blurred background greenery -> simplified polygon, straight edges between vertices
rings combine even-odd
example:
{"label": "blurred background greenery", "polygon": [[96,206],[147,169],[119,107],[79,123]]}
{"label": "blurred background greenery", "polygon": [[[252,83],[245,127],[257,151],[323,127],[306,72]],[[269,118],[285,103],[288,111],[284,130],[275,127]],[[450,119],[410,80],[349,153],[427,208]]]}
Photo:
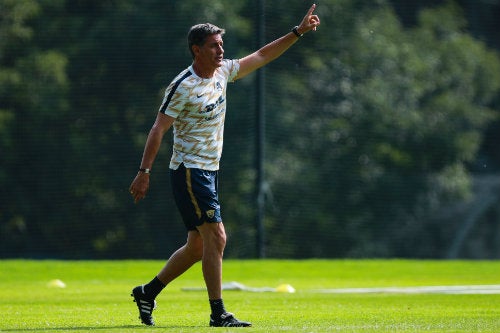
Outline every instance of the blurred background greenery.
{"label": "blurred background greenery", "polygon": [[[500,258],[500,75],[499,0],[424,1],[416,0],[321,0],[316,9],[322,23],[317,32],[307,34],[282,57],[264,68],[265,127],[262,235],[258,242],[256,169],[258,92],[255,74],[229,86],[224,153],[221,163],[220,194],[223,218],[229,236],[226,257],[322,258],[365,257],[448,258]],[[262,9],[253,1],[211,0],[0,0],[0,257],[57,258],[164,258],[185,241],[185,230],[173,202],[168,175],[172,139],[170,132],[165,138],[151,177],[151,188],[146,200],[134,206],[127,189],[138,169],[146,137],[155,117],[165,89],[175,75],[191,63],[185,37],[191,25],[208,21],[225,28],[225,57],[239,58],[259,48],[258,25],[262,20],[266,42],[278,38],[299,23],[311,3],[304,1],[263,1]]]}

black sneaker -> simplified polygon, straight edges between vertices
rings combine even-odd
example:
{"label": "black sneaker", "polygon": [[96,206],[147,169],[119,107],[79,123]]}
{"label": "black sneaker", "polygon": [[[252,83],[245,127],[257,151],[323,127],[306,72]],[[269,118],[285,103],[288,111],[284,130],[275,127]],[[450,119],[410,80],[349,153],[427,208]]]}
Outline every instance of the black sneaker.
{"label": "black sneaker", "polygon": [[219,318],[214,318],[211,314],[210,319],[210,326],[213,327],[250,327],[252,324],[248,322],[240,321],[234,317],[235,316],[231,313],[227,312],[222,314]]}
{"label": "black sneaker", "polygon": [[144,289],[144,285],[138,286],[133,289],[131,295],[134,299],[139,310],[140,319],[143,324],[150,326],[154,326],[154,321],[152,315],[153,310],[156,308],[156,300],[150,300],[145,297]]}

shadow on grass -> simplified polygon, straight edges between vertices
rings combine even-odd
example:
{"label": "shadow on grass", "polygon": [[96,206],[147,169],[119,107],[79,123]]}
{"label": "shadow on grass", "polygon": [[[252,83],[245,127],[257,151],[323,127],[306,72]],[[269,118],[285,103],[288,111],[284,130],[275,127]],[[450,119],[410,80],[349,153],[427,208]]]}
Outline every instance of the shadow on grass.
{"label": "shadow on grass", "polygon": [[96,326],[65,327],[57,327],[23,328],[1,329],[0,328],[0,332],[32,332],[65,331],[92,331],[113,330],[142,329],[146,330],[167,329],[191,329],[202,328],[199,326],[157,326],[131,325],[123,325],[121,326],[104,326],[100,327]]}

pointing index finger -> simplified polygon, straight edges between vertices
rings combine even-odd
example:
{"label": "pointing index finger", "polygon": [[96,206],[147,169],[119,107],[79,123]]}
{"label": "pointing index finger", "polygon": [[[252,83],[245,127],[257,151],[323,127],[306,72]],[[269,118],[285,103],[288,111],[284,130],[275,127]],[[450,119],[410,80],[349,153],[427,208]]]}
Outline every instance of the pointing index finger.
{"label": "pointing index finger", "polygon": [[307,15],[309,16],[310,14],[311,16],[314,11],[316,7],[316,4],[313,4],[308,11]]}

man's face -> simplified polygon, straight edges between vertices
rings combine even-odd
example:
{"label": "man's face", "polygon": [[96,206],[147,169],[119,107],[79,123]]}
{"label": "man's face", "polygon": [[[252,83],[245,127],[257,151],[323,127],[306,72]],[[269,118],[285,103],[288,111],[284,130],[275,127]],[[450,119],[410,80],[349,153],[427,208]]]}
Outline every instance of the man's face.
{"label": "man's face", "polygon": [[195,56],[198,61],[206,68],[212,68],[214,69],[219,67],[222,65],[223,55],[224,53],[222,36],[219,34],[215,34],[207,37],[205,42],[203,46],[195,46]]}

